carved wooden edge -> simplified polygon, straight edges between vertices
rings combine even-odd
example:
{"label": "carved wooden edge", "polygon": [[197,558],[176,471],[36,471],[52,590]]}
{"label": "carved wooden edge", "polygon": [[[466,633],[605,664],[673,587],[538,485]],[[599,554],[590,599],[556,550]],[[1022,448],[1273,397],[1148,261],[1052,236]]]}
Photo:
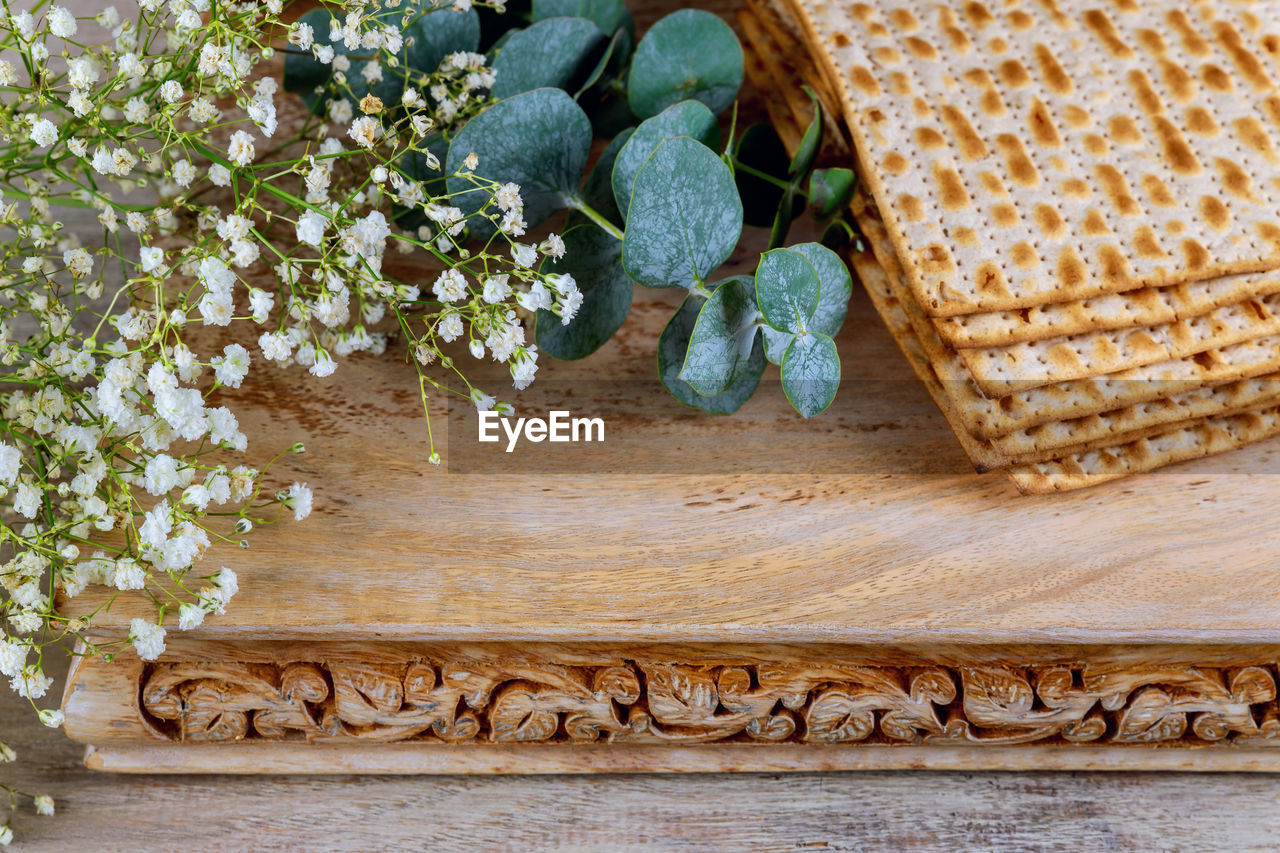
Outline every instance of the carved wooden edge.
{"label": "carved wooden edge", "polygon": [[480,660],[433,646],[419,654],[405,650],[370,661],[339,660],[282,662],[191,660],[145,664],[136,671],[136,711],[153,740],[177,744],[282,743],[353,744],[497,744],[527,743],[615,745],[814,744],[941,746],[945,745],[1280,746],[1280,712],[1275,658],[1236,665],[1075,663],[1018,665],[933,663],[900,666],[862,665],[856,660],[817,661],[779,653],[777,661],[697,658],[685,661],[620,653],[590,664],[524,655]]}

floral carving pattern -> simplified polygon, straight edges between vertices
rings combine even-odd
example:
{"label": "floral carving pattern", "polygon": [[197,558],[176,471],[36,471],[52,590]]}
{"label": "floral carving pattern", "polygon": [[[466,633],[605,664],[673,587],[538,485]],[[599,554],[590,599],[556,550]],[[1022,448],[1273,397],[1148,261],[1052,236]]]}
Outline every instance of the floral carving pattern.
{"label": "floral carving pattern", "polygon": [[1280,745],[1280,712],[1274,663],[1243,667],[959,666],[884,667],[809,663],[757,663],[687,664],[624,658],[597,665],[565,665],[552,662],[413,659],[395,663],[305,662],[282,664],[185,662],[152,664],[143,675],[141,709],[158,736],[176,740],[211,742],[298,737],[316,741],[359,741],[697,743],[732,741],[825,743],[1007,744],[1042,742],[1130,744],[1224,742]]}

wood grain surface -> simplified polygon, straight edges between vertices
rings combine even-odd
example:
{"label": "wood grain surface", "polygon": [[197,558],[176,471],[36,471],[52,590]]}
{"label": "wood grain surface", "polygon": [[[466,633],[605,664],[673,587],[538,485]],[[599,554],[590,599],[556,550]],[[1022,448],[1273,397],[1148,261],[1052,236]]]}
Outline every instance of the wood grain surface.
{"label": "wood grain surface", "polygon": [[990,851],[994,853],[1080,853],[1084,851],[1271,851],[1280,835],[1280,776],[1258,774],[980,773],[890,772],[657,776],[653,775],[412,777],[346,776],[187,776],[99,774],[84,768],[82,747],[36,724],[30,712],[8,691],[0,695],[0,728],[19,750],[23,761],[3,774],[29,790],[51,793],[57,800],[58,815],[48,819],[24,813],[14,822],[25,850],[38,851],[416,851],[532,850],[719,851]]}
{"label": "wood grain surface", "polygon": [[[843,613],[843,632],[857,634],[855,618],[867,618],[871,634],[971,624],[1005,608],[1012,624],[1024,624],[1037,612],[1057,614],[1044,624],[1049,633],[1069,639],[1087,622],[1078,611],[1110,588],[1102,619],[1125,616],[1117,626],[1168,626],[1171,636],[1275,636],[1275,599],[1261,567],[1275,547],[1255,505],[1274,455],[1257,449],[1212,480],[1186,465],[1135,492],[1132,483],[1112,493],[1134,508],[1170,492],[1185,511],[1174,519],[1147,516],[1135,526],[1151,550],[1142,561],[1157,568],[1130,579],[1124,564],[1096,556],[1036,579],[1031,568],[1006,582],[993,567],[1037,546],[1028,532],[987,543],[965,540],[954,530],[933,557],[935,572],[888,571],[874,563],[827,561],[824,575],[762,574],[747,561],[721,563],[695,583],[687,574],[687,532],[751,510],[758,496],[775,495],[803,505],[842,494],[850,506],[842,525],[880,503],[874,483],[896,476],[883,469],[859,476],[867,485],[856,502],[847,498],[848,478],[823,478],[820,464],[831,455],[789,457],[810,467],[795,485],[779,486],[775,468],[759,468],[754,476],[710,486],[705,478],[657,474],[693,505],[655,506],[656,493],[641,494],[629,507],[675,525],[664,541],[642,546],[596,516],[621,479],[569,495],[559,482],[520,486],[510,478],[478,477],[526,502],[527,518],[481,516],[495,525],[489,554],[463,578],[464,557],[448,542],[403,551],[385,583],[378,578],[380,562],[349,543],[368,507],[408,515],[370,540],[397,545],[459,518],[466,507],[438,507],[439,475],[424,469],[422,424],[411,417],[411,387],[399,384],[393,413],[347,395],[335,379],[313,407],[294,407],[281,418],[280,445],[324,430],[315,410],[341,401],[356,434],[391,418],[393,430],[368,462],[335,471],[339,476],[399,459],[387,472],[421,488],[416,506],[387,502],[388,487],[377,480],[348,481],[337,496],[323,488],[324,465],[349,454],[352,431],[334,433],[291,471],[320,485],[317,540],[298,539],[308,525],[284,526],[272,551],[259,539],[237,609],[240,626],[259,629],[279,621],[296,638],[358,636],[342,620],[364,609],[389,636],[463,635],[482,616],[510,635],[539,628],[612,638],[647,607],[673,633],[700,634],[733,624],[732,607],[744,608],[744,636],[774,634],[792,615],[770,613],[779,595],[809,610],[805,626],[829,637],[842,612],[832,601],[876,597],[860,614]],[[29,708],[0,691],[0,730],[21,755],[2,777],[58,799],[57,818],[21,814],[14,822],[26,851],[247,850],[600,850],[1139,851],[1273,850],[1280,830],[1280,777],[1259,774],[981,773],[884,773],[413,777],[343,776],[123,776],[87,770],[82,746],[36,724]],[[981,496],[982,517],[990,523],[1010,512],[1002,482],[969,474],[944,424],[918,388],[900,392],[915,401],[894,417],[867,420],[858,440],[880,440],[882,466],[927,463],[917,492],[940,480]],[[909,368],[863,304],[854,314],[846,356],[851,374],[899,383],[910,378]],[[817,555],[829,540],[805,546],[800,532],[785,529],[799,513],[753,533],[751,545],[772,531],[779,553]],[[1102,543],[1127,535],[1105,499],[1084,497],[1077,512],[1094,515]],[[1231,569],[1205,559],[1231,528],[1256,543]],[[544,487],[569,500],[564,513],[550,517],[542,545],[529,544]],[[807,442],[841,447],[844,422],[803,426]],[[916,530],[930,530],[929,515],[895,503],[887,515]],[[352,571],[352,586],[335,590],[312,569],[341,564]],[[609,358],[649,367],[650,341],[640,352],[629,338]],[[919,556],[919,546],[906,538],[882,544],[879,558]],[[654,323],[672,307],[657,298],[639,305],[641,322]],[[923,589],[943,592],[931,613],[905,607]],[[355,387],[382,363],[353,363],[343,382]],[[672,7],[669,2],[635,3],[642,25]],[[238,633],[229,616],[210,623],[206,641]],[[592,566],[627,553],[650,569]],[[705,434],[692,448],[715,455],[725,442]],[[1186,521],[1196,506],[1232,523]],[[490,595],[514,582],[521,586],[495,610]],[[767,407],[751,417],[797,429]],[[1211,576],[1198,580],[1175,568],[1198,562]],[[1031,516],[1053,519],[1056,505],[1045,502]],[[582,557],[572,578],[562,571],[570,556]],[[265,404],[249,429],[272,417]],[[89,0],[73,0],[72,8],[97,10]],[[533,563],[518,571],[512,552]],[[301,607],[281,606],[280,590]],[[725,533],[721,551],[738,547]],[[693,557],[715,561],[710,547]],[[635,584],[632,605],[621,593]],[[582,542],[591,529],[601,544]]]}
{"label": "wood grain surface", "polygon": [[[951,434],[860,292],[839,341],[847,375],[836,410],[806,423],[791,411],[776,384],[767,382],[741,413],[721,420],[682,410],[652,379],[654,343],[673,306],[667,293],[639,292],[632,317],[617,338],[588,363],[548,363],[520,403],[532,415],[558,407],[605,418],[608,437],[603,445],[555,445],[554,454],[475,443],[473,422],[448,432],[447,458],[468,460],[468,473],[428,466],[426,430],[409,368],[390,359],[350,359],[331,380],[300,383],[290,373],[274,372],[232,404],[262,457],[303,439],[309,452],[284,459],[274,477],[313,483],[318,493],[312,519],[255,531],[249,551],[219,555],[241,573],[241,592],[226,616],[207,621],[198,635],[448,639],[898,641],[965,642],[1280,641],[1280,595],[1271,577],[1280,545],[1273,507],[1280,492],[1280,444],[1275,442],[1072,494],[1021,498],[1002,477],[966,471]],[[144,611],[125,601],[97,624],[119,628]],[[75,601],[76,609],[96,606],[99,593],[90,590]],[[742,252],[732,269],[746,269]]]}

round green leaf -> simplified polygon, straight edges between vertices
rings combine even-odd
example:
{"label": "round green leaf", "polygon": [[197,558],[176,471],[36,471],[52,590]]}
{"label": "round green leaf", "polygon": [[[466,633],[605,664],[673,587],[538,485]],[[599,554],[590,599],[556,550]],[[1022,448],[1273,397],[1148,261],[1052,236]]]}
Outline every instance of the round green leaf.
{"label": "round green leaf", "polygon": [[622,0],[534,0],[532,7],[532,20],[537,21],[558,17],[576,17],[589,19],[595,23],[602,33],[611,34],[622,28],[634,38],[635,28],[631,14]]}
{"label": "round green leaf", "polygon": [[827,408],[833,400],[839,386],[841,367],[834,341],[826,335],[810,333],[796,336],[788,348],[781,366],[781,379],[784,392],[795,410],[806,418],[813,417]]}
{"label": "round green leaf", "polygon": [[588,356],[610,339],[627,317],[631,306],[633,286],[621,265],[621,242],[589,223],[568,230],[563,236],[566,250],[563,259],[544,266],[544,272],[573,275],[583,294],[583,302],[576,316],[565,326],[560,318],[548,310],[538,310],[536,321],[536,338],[540,349],[558,359],[571,360]]}
{"label": "round green leaf", "polygon": [[[449,8],[442,8],[422,16],[406,30],[403,62],[411,69],[426,74],[434,73],[448,55],[458,52],[474,52],[478,50],[480,38],[480,23],[478,15],[474,9],[459,12]],[[408,45],[411,36],[413,43]]]}
{"label": "round green leaf", "polygon": [[816,209],[815,214],[822,219],[833,217],[848,207],[857,189],[857,178],[852,170],[844,168],[817,169],[812,172],[809,185],[809,199]]}
{"label": "round green leaf", "polygon": [[821,103],[813,91],[807,86],[803,86],[804,90],[809,97],[813,107],[814,114],[791,161],[789,172],[793,176],[803,176],[812,166],[821,148],[824,127]]}
{"label": "round green leaf", "polygon": [[[735,157],[741,164],[782,181],[787,179],[789,160],[785,146],[775,130],[771,126],[762,123],[749,126],[739,139],[735,148]],[[780,187],[741,168],[736,168],[735,177],[744,206],[744,220],[747,225],[758,227],[771,227],[785,191]]]}
{"label": "round green leaf", "polygon": [[[590,123],[582,109],[561,89],[544,88],[521,94],[494,104],[469,121],[454,137],[450,145],[446,168],[449,192],[455,194],[454,203],[468,215],[481,207],[487,197],[464,176],[454,176],[469,153],[475,152],[480,160],[475,174],[499,182],[513,182],[519,185],[524,202],[524,217],[530,229],[567,204],[568,199],[576,195],[586,166],[591,140]],[[471,228],[482,236],[493,231],[473,223]]]}
{"label": "round green leaf", "polygon": [[613,195],[620,210],[626,211],[629,206],[633,184],[636,176],[645,163],[664,139],[685,136],[698,140],[712,149],[719,149],[720,131],[715,117],[705,105],[697,101],[683,101],[668,108],[658,115],[642,122],[619,153],[613,169],[612,178]]}
{"label": "round green leaf", "polygon": [[538,22],[526,29],[514,32],[503,44],[493,64],[495,80],[491,93],[499,99],[544,87],[568,89],[574,82],[583,79],[595,64],[596,54],[606,43],[605,37],[593,22],[584,18],[550,18]]}
{"label": "round green leaf", "polygon": [[771,363],[780,365],[790,344],[795,336],[789,332],[777,330],[766,324],[761,327],[766,359]]}
{"label": "round green leaf", "polygon": [[[612,140],[602,153],[583,184],[580,195],[583,203],[621,229],[623,223],[623,218],[615,199],[611,183],[612,173],[617,156],[634,132],[634,128],[628,128]],[[575,210],[569,214],[566,229],[578,224],[591,223],[589,219],[579,211]],[[617,247],[621,252],[621,247],[619,243]]]}
{"label": "round green leaf", "polygon": [[731,254],[740,238],[742,223],[742,205],[728,167],[706,146],[685,136],[662,141],[635,178],[627,218],[628,225],[623,243],[624,266],[635,281],[653,287],[688,287],[706,280]]}
{"label": "round green leaf", "polygon": [[624,29],[619,29],[614,32],[605,49],[600,55],[594,67],[577,86],[574,96],[577,101],[590,94],[589,100],[594,102],[605,95],[606,84],[617,77],[625,63],[632,45],[631,38]]}
{"label": "round green leaf", "polygon": [[665,328],[658,343],[658,367],[660,379],[671,394],[684,405],[714,414],[727,414],[737,411],[752,395],[757,387],[765,366],[762,346],[757,341],[753,347],[751,355],[737,380],[723,393],[713,396],[700,395],[680,377],[690,340],[703,300],[701,296],[689,295]]}
{"label": "round green leaf", "polygon": [[[847,266],[838,254],[821,245],[813,243],[805,243],[789,247],[793,251],[803,254],[813,265],[820,282],[820,293],[817,307],[808,324],[809,331],[834,337],[843,325],[852,291],[851,277]],[[762,328],[766,357],[771,363],[781,364],[786,351],[795,336],[790,332],[778,330],[766,325]]]}
{"label": "round green leaf", "polygon": [[625,128],[632,127],[639,123],[640,119],[634,115],[626,98],[609,92],[606,87],[597,87],[594,91],[586,93],[581,99],[590,115],[594,131],[599,137],[614,137]]}
{"label": "round green leaf", "polygon": [[700,394],[713,396],[727,391],[742,374],[757,348],[759,313],[755,303],[752,280],[748,277],[741,276],[724,280],[712,293],[700,309],[690,340],[680,377]]}
{"label": "round green leaf", "polygon": [[795,334],[807,329],[819,301],[821,283],[816,269],[805,255],[792,249],[783,248],[766,252],[761,258],[755,277],[756,296],[765,319],[775,329]]}
{"label": "round green leaf", "polygon": [[808,322],[808,327],[810,331],[834,337],[843,325],[852,291],[852,283],[848,266],[840,255],[817,243],[805,243],[788,247],[793,251],[803,254],[815,268],[820,284],[820,293],[817,306]]}
{"label": "round green leaf", "polygon": [[716,115],[725,110],[735,99],[743,79],[743,51],[732,29],[716,15],[697,9],[682,9],[658,21],[646,34],[636,49],[629,78],[628,94],[631,107],[639,117],[654,116],[672,104],[687,99],[701,100]]}

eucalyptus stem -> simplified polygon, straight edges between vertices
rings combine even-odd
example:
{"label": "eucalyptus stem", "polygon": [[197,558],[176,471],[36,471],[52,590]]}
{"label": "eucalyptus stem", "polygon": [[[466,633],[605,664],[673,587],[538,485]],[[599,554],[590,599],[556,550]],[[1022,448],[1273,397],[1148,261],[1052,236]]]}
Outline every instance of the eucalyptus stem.
{"label": "eucalyptus stem", "polygon": [[584,215],[591,221],[615,239],[620,241],[624,240],[624,232],[588,204],[578,195],[569,197],[569,203],[571,207]]}

